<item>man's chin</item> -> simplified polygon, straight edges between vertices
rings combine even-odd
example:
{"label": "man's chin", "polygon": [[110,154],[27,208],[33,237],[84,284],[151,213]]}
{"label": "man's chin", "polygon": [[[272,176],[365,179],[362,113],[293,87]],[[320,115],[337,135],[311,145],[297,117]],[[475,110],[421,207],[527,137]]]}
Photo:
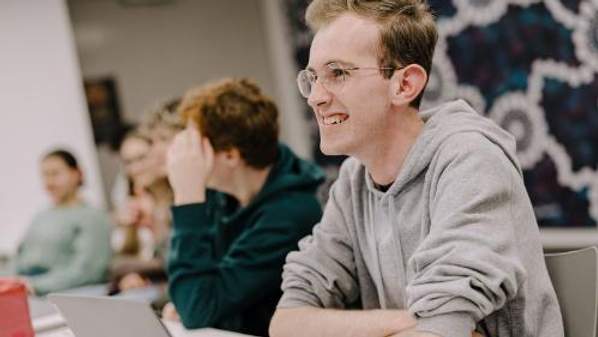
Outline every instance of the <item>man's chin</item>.
{"label": "man's chin", "polygon": [[320,149],[322,153],[328,156],[330,156],[347,155],[346,151],[344,151],[342,146],[340,146],[337,144],[332,144],[321,141],[320,144]]}

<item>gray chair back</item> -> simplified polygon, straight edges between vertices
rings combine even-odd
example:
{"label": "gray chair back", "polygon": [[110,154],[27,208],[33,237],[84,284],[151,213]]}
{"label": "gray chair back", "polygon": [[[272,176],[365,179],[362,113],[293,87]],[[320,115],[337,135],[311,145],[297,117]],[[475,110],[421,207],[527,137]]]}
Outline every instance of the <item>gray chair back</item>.
{"label": "gray chair back", "polygon": [[557,295],[563,317],[566,337],[597,337],[598,303],[598,250],[595,246],[584,249],[562,253],[546,254],[545,258],[549,274]]}

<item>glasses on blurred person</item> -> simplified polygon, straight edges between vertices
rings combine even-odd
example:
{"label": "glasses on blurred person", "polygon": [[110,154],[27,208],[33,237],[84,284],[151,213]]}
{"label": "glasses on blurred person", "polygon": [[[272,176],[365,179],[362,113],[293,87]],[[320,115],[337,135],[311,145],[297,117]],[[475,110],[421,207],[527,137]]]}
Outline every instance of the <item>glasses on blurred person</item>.
{"label": "glasses on blurred person", "polygon": [[401,67],[360,67],[356,66],[348,67],[344,67],[334,61],[326,65],[323,69],[322,74],[318,75],[312,69],[306,69],[299,71],[297,78],[297,82],[300,93],[303,97],[308,98],[312,91],[313,86],[318,81],[327,90],[333,92],[337,92],[341,89],[343,85],[350,77],[352,71],[363,70],[380,70],[393,71],[403,68]]}

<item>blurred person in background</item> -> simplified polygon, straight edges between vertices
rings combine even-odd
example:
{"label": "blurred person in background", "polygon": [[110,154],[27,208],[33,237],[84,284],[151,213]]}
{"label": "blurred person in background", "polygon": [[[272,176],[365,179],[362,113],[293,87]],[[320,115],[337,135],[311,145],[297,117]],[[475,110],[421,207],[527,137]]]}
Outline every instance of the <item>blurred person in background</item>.
{"label": "blurred person in background", "polygon": [[75,158],[71,153],[59,149],[46,154],[41,161],[41,168],[44,185],[54,206],[37,214],[29,227],[23,240],[19,246],[15,260],[16,273],[22,277],[32,292],[39,296],[52,292],[97,283],[104,281],[111,255],[109,231],[111,227],[109,215],[103,211],[88,206],[80,197],[79,190],[83,183],[83,174]]}
{"label": "blurred person in background", "polygon": [[168,261],[169,293],[174,304],[167,305],[163,313],[165,318],[179,318],[186,328],[213,327],[261,336],[266,335],[269,322],[281,293],[280,288],[282,267],[287,253],[297,248],[297,242],[304,236],[310,233],[313,226],[321,217],[321,208],[316,198],[316,190],[324,179],[323,172],[315,165],[299,158],[286,146],[278,142],[278,111],[273,101],[262,93],[255,83],[244,80],[226,80],[190,91],[184,98],[179,109],[188,127],[177,135],[168,153],[168,175],[174,191],[173,230]]}
{"label": "blurred person in background", "polygon": [[[139,129],[126,137],[120,152],[126,172],[130,179],[129,187],[130,195],[123,209],[118,212],[118,223],[127,229],[122,247],[125,254],[135,255],[137,259],[121,259],[112,267],[113,281],[109,291],[111,294],[155,285],[163,286],[166,280],[165,265],[171,221],[170,214],[170,207],[173,201],[173,194],[166,175],[165,162],[166,152],[175,134],[183,128],[176,110],[181,99],[171,99],[148,111]],[[165,288],[162,293],[153,301],[156,308],[161,308],[167,300]]]}
{"label": "blurred person in background", "polygon": [[117,215],[120,223],[124,224],[137,223],[146,224],[151,222],[151,217],[147,211],[152,210],[135,203],[137,197],[138,199],[145,194],[144,182],[146,173],[145,164],[144,162],[151,149],[151,140],[137,131],[133,130],[126,135],[121,145],[119,153],[126,179],[127,193],[127,198],[119,205],[121,210]]}
{"label": "blurred person in background", "polygon": [[156,247],[155,254],[165,258],[167,254],[168,246],[168,241],[172,219],[170,213],[170,207],[173,202],[173,192],[167,177],[166,164],[166,154],[169,147],[176,134],[185,127],[178,115],[177,109],[181,101],[180,97],[165,101],[148,112],[145,119],[140,127],[140,132],[150,139],[151,143],[151,148],[144,161],[144,173],[141,178],[141,182],[142,188],[148,192],[155,202],[153,214],[154,222],[152,229],[155,236]]}
{"label": "blurred person in background", "polygon": [[151,149],[151,139],[134,127],[125,134],[119,147],[119,152],[120,168],[119,173],[111,192],[111,200],[113,209],[117,210],[125,205],[130,196],[137,194],[142,190],[143,182],[148,178],[144,178],[145,168],[145,160]]}
{"label": "blurred person in background", "polygon": [[163,182],[160,180],[164,179],[168,185],[166,166],[166,157],[167,151],[175,135],[185,127],[179,116],[177,109],[181,102],[181,98],[174,98],[159,104],[147,112],[139,128],[139,132],[151,140],[151,149],[144,161],[146,169],[146,175],[143,181],[145,187],[152,189],[161,188],[156,184]]}
{"label": "blurred person in background", "polygon": [[[111,273],[111,284],[109,288],[109,293],[114,294],[124,290],[146,286],[150,284],[150,276],[156,276],[160,279],[165,279],[162,261],[151,261],[154,257],[154,245],[152,232],[154,201],[150,194],[145,191],[144,184],[147,175],[144,162],[151,149],[151,140],[136,130],[127,133],[120,147],[119,153],[123,168],[126,194],[126,198],[114,205],[116,210],[114,218],[117,225],[112,234],[112,245],[118,256],[112,264]],[[144,276],[140,276],[139,272],[143,272]]]}

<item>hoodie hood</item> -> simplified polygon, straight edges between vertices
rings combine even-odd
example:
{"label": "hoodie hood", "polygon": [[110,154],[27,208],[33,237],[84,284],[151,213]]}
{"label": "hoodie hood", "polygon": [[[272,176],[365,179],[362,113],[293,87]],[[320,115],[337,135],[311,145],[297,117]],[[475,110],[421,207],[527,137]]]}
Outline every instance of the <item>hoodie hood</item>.
{"label": "hoodie hood", "polygon": [[301,159],[287,146],[283,144],[279,144],[278,155],[276,163],[273,167],[259,196],[264,197],[275,193],[282,190],[315,190],[324,180],[325,176],[323,171],[315,164]]}
{"label": "hoodie hood", "polygon": [[[521,175],[521,170],[516,157],[516,143],[513,136],[501,128],[493,121],[479,114],[464,100],[457,100],[440,105],[432,109],[419,112],[424,122],[424,126],[421,133],[410,150],[397,178],[386,193],[394,195],[398,193],[411,181],[417,177],[427,168],[441,146],[448,138],[456,134],[468,132],[476,132],[482,135],[500,148]],[[375,187],[368,173],[366,179],[369,190],[379,192]]]}
{"label": "hoodie hood", "polygon": [[325,173],[315,164],[299,158],[288,146],[279,143],[277,158],[276,162],[272,168],[261,191],[260,191],[246,208],[251,208],[260,205],[264,200],[275,196],[281,192],[287,193],[293,191],[313,194],[325,180]]}

